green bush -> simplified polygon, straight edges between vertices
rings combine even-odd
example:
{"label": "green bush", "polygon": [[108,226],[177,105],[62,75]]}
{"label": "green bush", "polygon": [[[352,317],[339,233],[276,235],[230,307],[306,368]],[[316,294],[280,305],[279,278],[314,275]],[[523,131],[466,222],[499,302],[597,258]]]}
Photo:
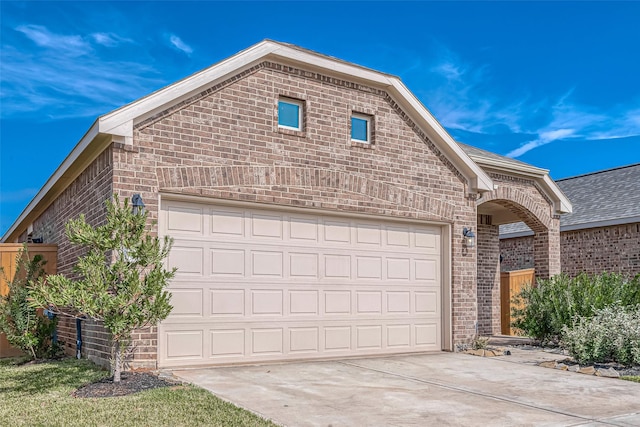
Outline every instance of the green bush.
{"label": "green bush", "polygon": [[632,309],[614,305],[596,311],[593,317],[589,318],[581,316],[576,319],[572,325],[563,327],[562,344],[578,362],[586,364],[596,362],[615,362],[625,365],[640,365],[640,305]]}
{"label": "green bush", "polygon": [[547,280],[539,280],[536,286],[527,286],[515,298],[515,305],[521,307],[512,309],[513,326],[520,329],[524,334],[544,343],[559,342],[564,327],[572,325],[577,317],[592,318],[597,310],[614,305],[622,307],[633,307],[640,304],[640,275],[630,278],[621,274],[609,273],[604,273],[600,275],[591,276],[584,274],[571,278],[565,275],[559,275]]}
{"label": "green bush", "polygon": [[[56,321],[37,314],[36,310],[29,303],[32,288],[35,282],[44,275],[43,267],[46,262],[41,255],[35,255],[31,260],[25,247],[18,255],[16,259],[16,270],[11,281],[7,281],[9,290],[6,296],[0,296],[0,331],[6,334],[7,341],[13,346],[22,350],[34,359],[53,356],[56,351],[51,341],[51,337],[56,327]],[[2,274],[6,277],[4,270]]]}

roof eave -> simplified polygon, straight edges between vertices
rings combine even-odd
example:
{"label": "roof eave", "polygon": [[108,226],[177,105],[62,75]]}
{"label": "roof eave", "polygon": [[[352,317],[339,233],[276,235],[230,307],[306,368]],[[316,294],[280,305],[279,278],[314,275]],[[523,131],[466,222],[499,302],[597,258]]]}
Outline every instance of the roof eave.
{"label": "roof eave", "polygon": [[85,151],[90,144],[94,141],[99,134],[99,122],[97,119],[69,154],[58,167],[24,209],[18,217],[5,233],[0,241],[3,243],[12,243],[8,240],[14,240],[20,236],[15,235],[19,227],[21,227],[25,221],[39,204],[60,180],[64,174],[68,172]]}

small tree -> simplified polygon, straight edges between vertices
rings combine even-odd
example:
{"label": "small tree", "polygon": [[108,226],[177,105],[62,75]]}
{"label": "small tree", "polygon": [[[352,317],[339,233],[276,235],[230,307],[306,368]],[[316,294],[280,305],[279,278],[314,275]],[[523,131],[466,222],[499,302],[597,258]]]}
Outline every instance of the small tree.
{"label": "small tree", "polygon": [[26,244],[16,257],[16,268],[12,280],[8,280],[7,273],[3,271],[1,273],[8,285],[8,293],[0,298],[0,332],[5,334],[8,342],[13,346],[22,350],[34,359],[45,357],[53,353],[51,337],[55,329],[55,321],[37,314],[36,309],[29,304],[29,297],[31,289],[38,279],[44,276],[43,266],[47,263],[40,254],[30,259]]}
{"label": "small tree", "polygon": [[114,201],[106,201],[107,215],[105,224],[97,227],[88,224],[83,215],[66,223],[66,233],[70,242],[86,249],[85,255],[79,257],[74,269],[75,277],[71,278],[61,275],[48,276],[47,284],[40,280],[32,293],[33,303],[38,306],[47,307],[56,313],[77,318],[85,317],[102,322],[111,335],[111,370],[114,382],[120,382],[125,356],[130,347],[132,331],[152,325],[166,318],[171,311],[170,294],[165,289],[176,270],[166,270],[162,262],[168,255],[173,241],[166,236],[163,241],[156,237],[149,236],[147,230],[147,213],[143,211],[133,213],[127,199],[121,206],[118,196],[114,194]]}

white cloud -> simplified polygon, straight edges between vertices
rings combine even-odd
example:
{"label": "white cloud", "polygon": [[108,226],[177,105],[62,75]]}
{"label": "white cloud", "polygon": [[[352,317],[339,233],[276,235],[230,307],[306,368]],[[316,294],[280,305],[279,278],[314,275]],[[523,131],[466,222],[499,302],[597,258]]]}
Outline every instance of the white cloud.
{"label": "white cloud", "polygon": [[15,28],[19,32],[23,34],[37,45],[44,48],[52,48],[69,55],[78,56],[86,54],[91,51],[91,45],[78,35],[64,35],[52,33],[45,27],[38,25],[22,25]]}
{"label": "white cloud", "polygon": [[114,47],[125,42],[129,43],[133,42],[129,39],[121,37],[113,33],[103,33],[92,33],[90,36],[95,43],[102,45],[106,47]]}
{"label": "white cloud", "polygon": [[187,54],[188,55],[192,53],[193,49],[188,45],[184,42],[177,36],[173,34],[170,34],[169,39],[169,43],[177,49]]}
{"label": "white cloud", "polygon": [[496,89],[499,85],[492,77],[490,68],[486,65],[465,62],[449,49],[441,46],[438,59],[424,78],[432,88],[420,94],[426,101],[429,108],[444,126],[453,130],[461,130],[487,136],[508,133],[523,135],[535,134],[534,138],[507,153],[508,157],[518,157],[540,146],[567,139],[608,139],[640,135],[640,109],[622,105],[606,110],[573,102],[573,87],[556,99],[534,99],[530,95],[514,93],[497,93]]}
{"label": "white cloud", "polygon": [[15,29],[40,47],[37,55],[32,54],[33,50],[20,48],[19,42],[14,46],[6,44],[0,52],[0,60],[2,64],[2,79],[1,94],[3,101],[2,116],[6,117],[18,114],[38,113],[40,117],[56,118],[97,116],[147,93],[164,83],[159,77],[159,73],[150,65],[117,58],[117,54],[110,54],[110,60],[103,59],[92,43],[104,45],[129,40],[112,34],[96,33],[88,35],[60,35],[43,26],[21,25]]}

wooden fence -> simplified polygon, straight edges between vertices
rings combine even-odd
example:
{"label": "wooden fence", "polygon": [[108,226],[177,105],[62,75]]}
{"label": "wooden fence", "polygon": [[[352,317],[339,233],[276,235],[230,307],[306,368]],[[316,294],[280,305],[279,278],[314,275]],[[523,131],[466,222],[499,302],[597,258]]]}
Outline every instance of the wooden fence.
{"label": "wooden fence", "polygon": [[501,272],[500,277],[501,321],[501,331],[502,335],[516,335],[516,330],[510,326],[511,322],[511,310],[516,307],[512,300],[515,295],[519,294],[522,288],[526,285],[535,283],[534,273],[535,269],[525,269],[506,272]]}
{"label": "wooden fence", "polygon": [[[20,252],[23,248],[23,244],[0,244],[0,265],[2,268],[2,273],[0,273],[0,295],[6,295],[8,292],[8,284],[15,276],[17,264],[17,258]],[[57,245],[33,244],[27,244],[28,255],[32,258],[36,255],[40,255],[47,261],[43,268],[46,274],[55,274],[57,267]],[[4,334],[0,333],[0,358],[5,357],[11,357],[20,354],[20,351],[10,346]]]}

